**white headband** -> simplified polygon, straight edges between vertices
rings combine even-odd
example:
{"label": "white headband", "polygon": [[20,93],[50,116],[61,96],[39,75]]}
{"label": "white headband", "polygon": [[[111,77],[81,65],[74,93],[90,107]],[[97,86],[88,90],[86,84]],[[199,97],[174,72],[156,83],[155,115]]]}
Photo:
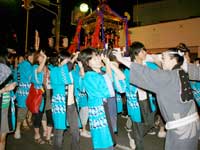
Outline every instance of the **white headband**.
{"label": "white headband", "polygon": [[172,54],[178,54],[178,55],[183,57],[184,56],[184,52],[181,52],[179,49],[178,52],[172,52],[172,51],[167,53]]}

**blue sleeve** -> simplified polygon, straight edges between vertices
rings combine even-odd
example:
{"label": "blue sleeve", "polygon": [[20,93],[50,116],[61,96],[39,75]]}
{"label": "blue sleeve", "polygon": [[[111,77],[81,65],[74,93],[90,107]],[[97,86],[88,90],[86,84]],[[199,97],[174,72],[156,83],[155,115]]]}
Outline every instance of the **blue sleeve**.
{"label": "blue sleeve", "polygon": [[125,78],[126,90],[127,91],[131,90],[130,89],[130,71],[127,67],[124,71]]}
{"label": "blue sleeve", "polygon": [[84,78],[83,81],[83,85],[88,95],[93,97],[106,98],[111,97],[113,93],[112,92],[110,88],[106,82],[107,78],[107,76],[105,76],[95,73],[86,73]]}
{"label": "blue sleeve", "polygon": [[23,82],[30,82],[32,77],[32,73],[33,71],[32,66],[29,62],[25,60],[26,61],[24,61],[18,65],[18,71],[20,74],[20,81]]}
{"label": "blue sleeve", "polygon": [[72,84],[73,82],[73,77],[72,72],[69,72],[67,65],[62,65],[64,66],[60,66],[59,69],[59,75],[62,81],[65,85]]}
{"label": "blue sleeve", "polygon": [[14,82],[18,82],[17,71],[16,67],[13,71],[13,78]]}
{"label": "blue sleeve", "polygon": [[62,65],[64,66],[56,67],[58,66],[54,67],[51,67],[50,72],[50,82],[51,86],[60,84],[61,85],[65,85],[72,84],[73,81],[72,72],[68,72],[68,70],[67,65]]}
{"label": "blue sleeve", "polygon": [[126,84],[125,80],[119,80],[114,72],[112,74],[113,78],[113,82],[114,88],[117,92],[122,93],[124,93],[126,89]]}

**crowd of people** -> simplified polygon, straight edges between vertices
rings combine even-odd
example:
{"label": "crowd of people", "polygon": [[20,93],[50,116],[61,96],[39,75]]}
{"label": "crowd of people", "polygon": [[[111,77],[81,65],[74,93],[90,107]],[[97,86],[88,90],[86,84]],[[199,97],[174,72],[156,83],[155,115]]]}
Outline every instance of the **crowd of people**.
{"label": "crowd of people", "polygon": [[[6,137],[7,133],[14,132],[14,139],[22,139],[21,128],[28,129],[33,125],[34,133],[34,141],[38,144],[51,144],[54,150],[63,150],[64,131],[69,131],[71,136],[71,144],[69,147],[73,150],[80,150],[80,136],[92,139],[92,149],[113,150],[117,144],[117,138],[116,133],[118,132],[117,115],[127,111],[127,123],[125,133],[127,129],[130,142],[130,148],[138,150],[144,150],[144,136],[147,134],[155,134],[154,126],[159,126],[159,130],[158,137],[165,138],[165,150],[197,150],[200,133],[199,111],[200,103],[200,75],[199,58],[195,59],[192,65],[189,55],[189,50],[185,44],[181,43],[177,47],[168,49],[161,54],[148,55],[142,42],[133,42],[127,51],[129,56],[124,57],[122,51],[113,49],[102,50],[102,51],[92,48],[87,48],[74,54],[68,53],[66,49],[62,50],[58,53],[54,51],[49,52],[40,50],[30,50],[23,56],[12,55],[6,48],[0,57],[0,106],[0,150],[5,150]],[[43,90],[42,100],[37,113],[32,113],[27,109],[26,101],[32,84],[35,89]],[[43,135],[41,135],[41,126]]]}

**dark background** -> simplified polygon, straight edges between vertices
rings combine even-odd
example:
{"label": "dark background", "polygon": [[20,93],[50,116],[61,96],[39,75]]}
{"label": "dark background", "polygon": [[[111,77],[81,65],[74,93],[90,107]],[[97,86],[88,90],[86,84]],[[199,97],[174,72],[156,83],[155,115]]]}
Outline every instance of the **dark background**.
{"label": "dark background", "polygon": [[[1,21],[0,26],[0,46],[2,46],[16,49],[20,53],[24,52],[25,35],[26,19],[26,10],[21,6],[23,2],[20,0],[0,0],[0,17]],[[52,34],[51,31],[53,27],[52,21],[55,16],[44,10],[35,5],[34,4],[34,8],[30,10],[29,25],[29,30],[28,47],[32,47],[34,44],[34,33],[36,29],[39,31],[41,40],[40,45],[41,48],[47,48],[47,38],[53,35]],[[71,25],[71,12],[75,6],[79,6],[82,1],[88,3],[92,10],[95,10],[98,4],[98,0],[62,0],[61,31],[61,35],[69,37],[69,43],[73,37],[75,32],[76,26]],[[134,26],[134,22],[132,18],[133,14],[133,5],[150,2],[155,1],[160,1],[158,0],[107,0],[110,7],[117,13],[122,16],[126,10],[131,15],[131,19],[129,22],[129,26]],[[54,11],[56,11],[55,7],[44,6]],[[53,4],[56,0],[50,0]]]}

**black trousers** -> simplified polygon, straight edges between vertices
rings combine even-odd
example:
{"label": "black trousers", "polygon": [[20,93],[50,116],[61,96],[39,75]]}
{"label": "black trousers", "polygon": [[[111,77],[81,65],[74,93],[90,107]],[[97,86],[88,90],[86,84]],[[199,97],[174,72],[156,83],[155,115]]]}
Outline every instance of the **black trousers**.
{"label": "black trousers", "polygon": [[[80,136],[78,124],[78,115],[75,104],[71,104],[73,105],[68,105],[67,108],[67,117],[69,125],[70,126],[69,131],[71,135],[71,150],[80,150]],[[53,149],[56,150],[63,150],[63,142],[64,134],[64,130],[56,130],[55,128],[54,132],[54,136]]]}
{"label": "black trousers", "polygon": [[133,135],[136,145],[136,150],[144,150],[144,137],[147,133],[148,131],[154,127],[154,120],[155,112],[151,112],[150,107],[148,100],[143,100],[145,101],[139,101],[142,118],[142,122],[141,123],[133,122],[133,127],[132,125],[133,131]]}

